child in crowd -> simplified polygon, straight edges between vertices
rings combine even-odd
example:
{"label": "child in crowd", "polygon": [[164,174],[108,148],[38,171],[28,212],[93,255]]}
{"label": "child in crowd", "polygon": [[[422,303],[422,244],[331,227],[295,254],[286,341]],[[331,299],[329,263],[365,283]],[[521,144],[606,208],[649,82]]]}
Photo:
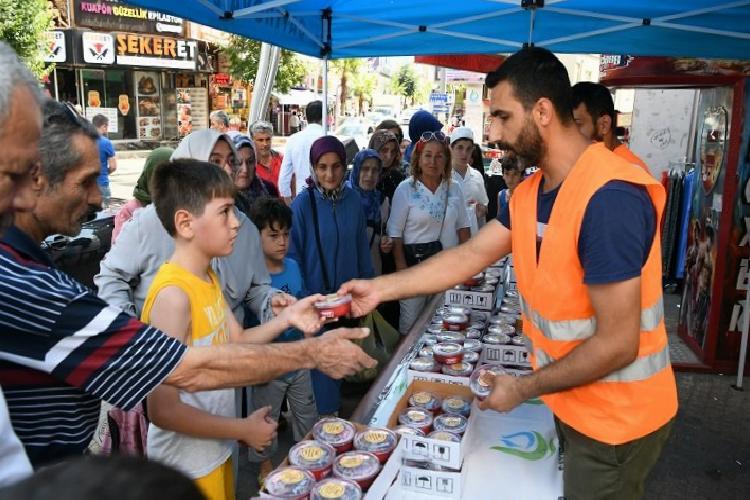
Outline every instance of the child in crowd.
{"label": "child in crowd", "polygon": [[521,159],[511,152],[506,152],[502,162],[502,175],[507,187],[498,193],[498,215],[508,210],[510,199],[515,189],[523,179],[524,166]]}
{"label": "child in crowd", "polygon": [[[250,210],[250,217],[260,232],[262,248],[265,258],[266,265],[271,277],[272,287],[298,298],[304,297],[305,289],[299,265],[294,260],[287,257],[292,220],[292,211],[284,202],[277,198],[258,198]],[[310,370],[298,370],[265,384],[253,386],[252,401],[254,408],[271,406],[271,418],[278,420],[284,398],[286,397],[292,417],[292,427],[295,441],[301,441],[319,418],[313,393]],[[262,460],[260,471],[261,477],[265,477],[273,468],[270,458],[275,452],[278,444],[275,438],[272,445],[257,454]],[[287,342],[301,339],[304,335],[299,330],[291,329],[276,338],[276,342]]]}
{"label": "child in crowd", "polygon": [[[322,324],[313,304],[320,296],[308,297],[285,309],[279,316],[256,328],[243,331],[225,301],[216,275],[210,266],[211,260],[231,253],[239,228],[234,205],[235,186],[229,176],[216,165],[194,160],[178,160],[156,167],[152,182],[155,209],[166,230],[175,239],[175,249],[169,261],[161,266],[151,285],[143,308],[142,319],[192,347],[233,343],[267,343],[293,325],[310,334],[319,330]],[[275,438],[277,423],[270,418],[271,407],[261,408],[245,419],[236,418],[234,390],[228,389],[190,393],[162,384],[148,398],[148,412],[152,423],[148,433],[147,453],[149,457],[173,466],[195,481],[209,500],[234,499],[231,457],[234,440],[238,440],[256,449],[266,448]]]}

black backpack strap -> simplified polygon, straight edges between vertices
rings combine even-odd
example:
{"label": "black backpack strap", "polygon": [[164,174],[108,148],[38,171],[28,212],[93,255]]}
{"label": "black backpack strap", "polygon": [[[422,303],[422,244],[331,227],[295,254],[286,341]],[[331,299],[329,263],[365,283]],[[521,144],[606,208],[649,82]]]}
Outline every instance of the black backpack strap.
{"label": "black backpack strap", "polygon": [[321,243],[319,231],[319,223],[314,188],[308,186],[308,192],[310,200],[312,214],[314,225],[315,239],[325,287],[326,287],[326,293],[332,293],[331,286],[329,281],[328,274]]}

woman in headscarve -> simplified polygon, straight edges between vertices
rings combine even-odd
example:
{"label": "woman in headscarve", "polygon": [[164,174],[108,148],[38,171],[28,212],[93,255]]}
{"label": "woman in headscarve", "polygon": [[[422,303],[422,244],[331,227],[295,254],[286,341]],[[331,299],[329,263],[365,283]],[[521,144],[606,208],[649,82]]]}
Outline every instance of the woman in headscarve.
{"label": "woman in headscarve", "polygon": [[374,149],[366,149],[357,153],[354,159],[350,180],[346,184],[355,190],[360,196],[367,223],[367,236],[376,277],[382,273],[382,266],[381,251],[385,254],[389,254],[392,249],[392,241],[385,233],[384,226],[388,219],[389,209],[388,201],[377,188],[382,170],[382,160]]}
{"label": "woman in headscarve", "polygon": [[397,138],[395,134],[388,130],[382,129],[375,131],[370,139],[369,148],[375,150],[381,158],[383,165],[383,170],[380,181],[378,184],[378,189],[391,204],[396,187],[406,178],[401,167],[401,159],[400,146]]}
{"label": "woman in headscarve", "polygon": [[[352,279],[373,277],[374,273],[367,236],[367,223],[359,194],[352,188],[345,185],[346,153],[343,144],[333,136],[323,136],[313,143],[310,150],[311,176],[308,188],[299,193],[292,204],[293,218],[288,256],[298,262],[307,293],[335,293],[342,284]],[[312,371],[312,378],[319,415],[329,415],[338,412],[340,404],[340,382],[332,379],[317,371]],[[348,326],[345,320],[329,325],[329,327]]]}
{"label": "woman in headscarve", "polygon": [[151,176],[156,166],[169,161],[174,149],[166,147],[161,147],[151,151],[146,160],[143,171],[138,179],[135,187],[133,193],[134,198],[130,200],[119,210],[114,219],[114,228],[112,234],[112,244],[114,244],[124,224],[131,220],[136,210],[150,204],[151,202],[150,186]]}
{"label": "woman in headscarve", "polygon": [[241,211],[247,214],[252,206],[256,199],[263,197],[273,197],[278,198],[279,194],[278,190],[274,184],[257,176],[255,172],[257,153],[254,141],[244,134],[238,134],[233,137],[234,145],[238,155],[238,168],[235,179],[235,185],[238,191],[237,204]]}

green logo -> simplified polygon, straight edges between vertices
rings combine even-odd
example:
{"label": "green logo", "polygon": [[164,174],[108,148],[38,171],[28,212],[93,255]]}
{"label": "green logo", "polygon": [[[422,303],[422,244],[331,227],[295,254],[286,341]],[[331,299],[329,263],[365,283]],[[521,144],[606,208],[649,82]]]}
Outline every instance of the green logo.
{"label": "green logo", "polygon": [[540,433],[536,431],[531,432],[525,431],[507,435],[501,437],[502,446],[491,447],[490,449],[521,458],[530,461],[538,461],[553,455],[557,452],[553,437],[548,440]]}

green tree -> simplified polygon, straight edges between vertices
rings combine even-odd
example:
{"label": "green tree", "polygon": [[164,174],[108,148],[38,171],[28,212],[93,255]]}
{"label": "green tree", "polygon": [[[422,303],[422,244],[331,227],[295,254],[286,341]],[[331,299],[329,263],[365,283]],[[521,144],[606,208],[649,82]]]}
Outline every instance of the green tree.
{"label": "green tree", "polygon": [[330,63],[334,71],[340,78],[340,112],[343,113],[345,108],[345,104],[349,93],[349,81],[357,75],[361,67],[361,59],[337,59],[339,60],[334,60]]}
{"label": "green tree", "polygon": [[0,40],[7,42],[26,63],[34,74],[41,78],[52,68],[45,70],[44,55],[43,51],[45,40],[44,32],[51,28],[52,12],[46,0],[0,0]]}
{"label": "green tree", "polygon": [[[257,73],[260,58],[261,42],[256,40],[250,39],[237,35],[232,35],[229,44],[224,48],[230,63],[230,73],[234,78],[253,83]],[[274,85],[279,92],[286,93],[291,88],[302,83],[307,75],[307,66],[291,51],[282,48],[280,62]]]}
{"label": "green tree", "polygon": [[364,114],[364,102],[367,101],[372,104],[373,94],[377,83],[377,79],[376,75],[368,72],[359,72],[355,74],[352,87],[353,93],[358,99],[358,110],[360,114]]}
{"label": "green tree", "polygon": [[406,100],[410,99],[413,106],[415,97],[419,91],[417,77],[410,65],[402,65],[397,72],[395,76],[392,80],[392,89],[396,94],[404,96],[404,107],[406,107]]}

